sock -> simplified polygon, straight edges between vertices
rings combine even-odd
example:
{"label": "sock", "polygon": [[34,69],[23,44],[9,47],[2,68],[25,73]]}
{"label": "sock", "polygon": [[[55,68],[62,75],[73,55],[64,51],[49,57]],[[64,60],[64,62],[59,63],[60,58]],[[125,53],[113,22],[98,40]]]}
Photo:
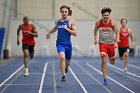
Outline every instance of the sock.
{"label": "sock", "polygon": [[28,72],[28,68],[25,68],[25,72],[29,73]]}

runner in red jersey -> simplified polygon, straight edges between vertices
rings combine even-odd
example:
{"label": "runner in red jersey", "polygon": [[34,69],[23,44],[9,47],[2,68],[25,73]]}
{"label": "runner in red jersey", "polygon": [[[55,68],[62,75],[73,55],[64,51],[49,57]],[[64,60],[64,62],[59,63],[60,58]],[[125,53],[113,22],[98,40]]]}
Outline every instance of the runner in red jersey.
{"label": "runner in red jersey", "polygon": [[[102,60],[102,64],[101,68],[103,73],[104,81],[105,86],[107,83],[107,74],[108,70],[107,69],[107,65],[106,60],[107,62],[107,57],[108,55],[111,64],[114,64],[115,62],[115,47],[117,47],[117,43],[114,42],[117,41],[118,43],[119,39],[119,31],[116,25],[115,21],[109,18],[110,16],[111,9],[106,7],[101,10],[102,18],[101,20],[100,18],[100,20],[96,22],[94,30],[94,42],[96,46],[97,42],[99,42],[100,53],[101,55]],[[97,37],[98,35],[98,30],[99,32],[99,41]],[[116,37],[114,37],[114,33],[116,33]]]}
{"label": "runner in red jersey", "polygon": [[128,60],[129,54],[128,56],[129,50],[129,38],[130,36],[133,46],[135,46],[134,36],[133,35],[132,30],[128,28],[126,24],[127,24],[127,20],[125,19],[121,19],[120,35],[120,42],[118,43],[118,47],[119,55],[121,60],[124,59],[124,71],[127,71],[128,65]]}
{"label": "runner in red jersey", "polygon": [[22,48],[24,56],[24,60],[25,72],[24,76],[26,77],[29,76],[28,65],[28,57],[29,55],[31,59],[32,59],[34,55],[34,51],[35,41],[34,37],[37,37],[38,35],[37,30],[36,32],[36,28],[33,24],[29,24],[29,19],[26,15],[23,19],[23,24],[19,25],[18,29],[17,30],[17,45],[21,44],[20,43],[19,37],[20,35],[20,31],[22,31]]}

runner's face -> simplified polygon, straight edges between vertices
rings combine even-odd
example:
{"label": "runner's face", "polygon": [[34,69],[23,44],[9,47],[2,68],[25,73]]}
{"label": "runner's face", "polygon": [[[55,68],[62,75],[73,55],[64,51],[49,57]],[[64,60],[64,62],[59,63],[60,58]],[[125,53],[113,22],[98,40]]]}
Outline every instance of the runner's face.
{"label": "runner's face", "polygon": [[104,12],[102,16],[104,21],[107,22],[108,22],[110,16],[109,12],[105,12],[105,14]]}
{"label": "runner's face", "polygon": [[61,12],[62,18],[65,19],[67,18],[69,13],[68,10],[69,9],[63,8],[62,8],[60,12]]}
{"label": "runner's face", "polygon": [[122,20],[122,23],[121,23],[124,28],[126,25],[126,20]]}
{"label": "runner's face", "polygon": [[24,24],[29,24],[29,17],[28,19],[27,17],[23,19]]}

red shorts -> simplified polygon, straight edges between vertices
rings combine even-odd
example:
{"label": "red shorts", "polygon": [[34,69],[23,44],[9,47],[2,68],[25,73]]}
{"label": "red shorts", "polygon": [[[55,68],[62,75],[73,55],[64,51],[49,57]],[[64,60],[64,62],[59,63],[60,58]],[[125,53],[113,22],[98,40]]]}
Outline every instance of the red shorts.
{"label": "red shorts", "polygon": [[108,57],[112,59],[113,58],[115,58],[115,48],[114,44],[106,44],[100,43],[99,45],[101,57],[102,58],[106,57],[108,54]]}

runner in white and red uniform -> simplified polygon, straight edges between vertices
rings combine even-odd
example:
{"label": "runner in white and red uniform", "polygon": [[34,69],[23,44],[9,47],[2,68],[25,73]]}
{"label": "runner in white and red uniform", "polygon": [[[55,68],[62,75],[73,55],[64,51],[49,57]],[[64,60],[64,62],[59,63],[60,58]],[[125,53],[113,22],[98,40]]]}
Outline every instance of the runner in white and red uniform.
{"label": "runner in white and red uniform", "polygon": [[[115,47],[118,45],[114,42],[117,41],[118,43],[119,39],[119,31],[115,23],[115,21],[109,18],[110,16],[111,9],[106,7],[101,10],[102,18],[101,20],[100,18],[100,20],[96,22],[94,32],[94,41],[96,45],[98,41],[99,43],[100,52],[102,60],[102,64],[101,68],[103,73],[104,81],[105,86],[107,83],[107,65],[106,60],[107,62],[107,57],[108,55],[111,64],[114,64],[115,60]],[[97,35],[99,30],[99,38],[98,40]],[[116,38],[115,40],[114,33],[116,33]]]}
{"label": "runner in white and red uniform", "polygon": [[127,22],[127,20],[125,19],[121,19],[120,35],[120,36],[120,42],[118,43],[118,47],[119,55],[121,60],[124,59],[124,71],[127,71],[128,65],[128,60],[129,54],[128,56],[129,50],[129,38],[130,36],[133,46],[135,45],[134,38],[132,32],[133,31],[126,26]]}
{"label": "runner in white and red uniform", "polygon": [[26,77],[29,76],[28,65],[28,56],[30,56],[31,60],[33,58],[34,54],[34,50],[35,42],[34,37],[37,37],[38,35],[37,30],[36,32],[36,28],[33,24],[29,24],[29,19],[26,15],[23,19],[23,24],[19,25],[19,26],[17,30],[17,45],[21,44],[20,43],[19,37],[20,35],[20,31],[22,31],[22,48],[24,56],[24,60],[25,72],[24,76]]}

